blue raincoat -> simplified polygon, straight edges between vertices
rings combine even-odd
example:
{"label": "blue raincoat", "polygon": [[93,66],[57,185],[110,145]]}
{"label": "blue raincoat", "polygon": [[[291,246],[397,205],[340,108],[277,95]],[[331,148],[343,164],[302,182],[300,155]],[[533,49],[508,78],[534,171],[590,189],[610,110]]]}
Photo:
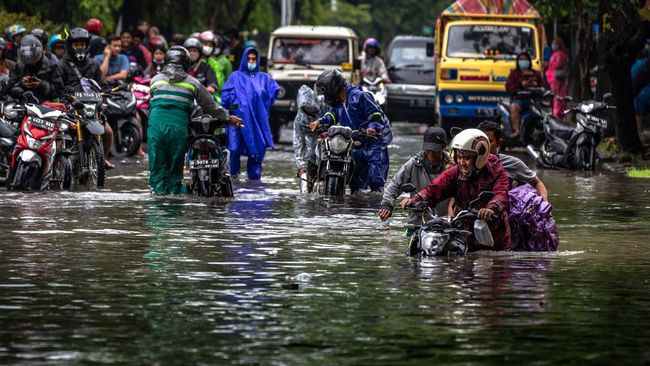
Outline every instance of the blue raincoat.
{"label": "blue raincoat", "polygon": [[[235,114],[243,120],[245,127],[239,128],[228,126],[227,130],[228,136],[228,147],[231,152],[230,156],[231,174],[238,175],[240,171],[240,155],[248,155],[247,171],[249,179],[256,180],[261,179],[262,163],[267,148],[274,148],[273,140],[268,121],[269,111],[279,92],[280,88],[276,82],[267,74],[259,71],[259,53],[253,46],[245,49],[241,60],[239,69],[231,74],[225,84],[222,91],[222,106],[228,110],[235,104],[239,105]],[[257,54],[257,65],[254,71],[248,71],[247,56],[252,50]]]}
{"label": "blue raincoat", "polygon": [[[377,130],[381,135],[377,138],[367,138],[362,147],[353,151],[354,171],[350,185],[352,192],[370,187],[371,191],[382,191],[387,178],[389,166],[389,159],[387,146],[392,142],[392,130],[388,119],[371,94],[364,92],[360,87],[355,87],[348,83],[346,103],[337,102],[321,120],[322,124],[329,125],[338,124],[349,127],[356,131],[371,128]],[[372,117],[379,117],[375,120],[370,121]]]}

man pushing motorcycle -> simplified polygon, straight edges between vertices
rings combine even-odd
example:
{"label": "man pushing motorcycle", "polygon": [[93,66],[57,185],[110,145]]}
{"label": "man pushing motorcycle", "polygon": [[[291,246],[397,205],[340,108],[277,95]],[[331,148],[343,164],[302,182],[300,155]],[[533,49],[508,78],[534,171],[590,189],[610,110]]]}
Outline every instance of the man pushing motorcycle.
{"label": "man pushing motorcycle", "polygon": [[149,185],[155,195],[180,194],[189,120],[194,107],[195,100],[204,112],[216,118],[227,119],[231,125],[237,126],[242,124],[242,120],[238,117],[229,115],[228,111],[218,105],[210,94],[200,82],[187,74],[191,61],[189,52],[183,46],[174,46],[168,50],[165,56],[165,66],[162,72],[156,75],[151,82],[152,99],[148,133],[148,149],[150,174]]}
{"label": "man pushing motorcycle", "polygon": [[448,198],[454,197],[459,207],[466,208],[472,200],[476,199],[482,191],[494,191],[494,197],[483,207],[478,210],[478,218],[487,221],[494,240],[494,247],[481,247],[473,238],[469,243],[469,250],[510,250],[511,235],[508,219],[508,189],[509,183],[507,174],[496,155],[489,153],[489,141],[485,133],[477,129],[467,129],[455,136],[451,144],[452,153],[456,165],[446,170],[431,183],[411,198],[403,200],[400,205],[403,209],[425,199],[432,206]]}
{"label": "man pushing motorcycle", "polygon": [[372,140],[364,144],[362,148],[354,150],[353,157],[355,166],[350,185],[352,193],[369,187],[372,192],[382,192],[386,181],[389,164],[387,145],[392,141],[392,132],[389,120],[370,94],[365,92],[360,87],[355,87],[346,81],[339,70],[326,70],[318,78],[315,85],[316,92],[325,96],[325,102],[332,108],[324,116],[310,123],[310,128],[313,132],[321,125],[333,125],[337,124],[361,131],[365,129],[366,138]]}

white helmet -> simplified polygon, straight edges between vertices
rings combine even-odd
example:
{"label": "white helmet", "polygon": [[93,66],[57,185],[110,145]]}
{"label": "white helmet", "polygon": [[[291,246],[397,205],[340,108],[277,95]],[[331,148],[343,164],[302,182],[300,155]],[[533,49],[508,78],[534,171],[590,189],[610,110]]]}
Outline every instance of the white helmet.
{"label": "white helmet", "polygon": [[459,150],[476,154],[477,156],[475,163],[475,169],[481,169],[486,165],[489,155],[489,140],[485,133],[478,129],[472,129],[467,129],[460,132],[454,137],[451,143],[451,148],[454,150]]}

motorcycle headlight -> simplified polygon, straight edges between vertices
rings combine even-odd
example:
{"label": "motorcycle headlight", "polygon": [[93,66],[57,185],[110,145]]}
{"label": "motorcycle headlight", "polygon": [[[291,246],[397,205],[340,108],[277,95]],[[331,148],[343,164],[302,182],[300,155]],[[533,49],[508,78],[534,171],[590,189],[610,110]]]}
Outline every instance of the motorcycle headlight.
{"label": "motorcycle headlight", "polygon": [[43,142],[36,139],[28,135],[25,135],[26,137],[27,144],[30,149],[36,150],[40,148],[42,146]]}
{"label": "motorcycle headlight", "polygon": [[84,116],[88,118],[92,117],[95,115],[95,111],[96,111],[95,105],[86,105],[84,108],[83,113],[84,111]]}
{"label": "motorcycle headlight", "polygon": [[454,99],[452,95],[449,94],[444,97],[444,99],[445,103],[449,104],[453,103]]}
{"label": "motorcycle headlight", "polygon": [[329,140],[328,144],[330,151],[331,151],[336,154],[342,154],[347,150],[349,145],[349,141],[345,139],[341,136],[335,136]]}
{"label": "motorcycle headlight", "polygon": [[580,111],[585,114],[590,113],[592,112],[594,108],[594,104],[592,103],[588,103],[590,104],[582,104],[580,107]]}
{"label": "motorcycle headlight", "polygon": [[441,253],[448,239],[447,235],[443,235],[438,233],[423,232],[420,241],[421,250],[424,251],[428,256],[433,256]]}

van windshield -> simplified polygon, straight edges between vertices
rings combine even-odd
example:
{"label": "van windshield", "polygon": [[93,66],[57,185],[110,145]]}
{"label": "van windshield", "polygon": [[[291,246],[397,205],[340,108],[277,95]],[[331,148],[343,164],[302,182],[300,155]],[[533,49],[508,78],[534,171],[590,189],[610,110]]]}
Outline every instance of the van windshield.
{"label": "van windshield", "polygon": [[420,65],[426,68],[432,68],[435,66],[433,57],[427,55],[427,42],[417,41],[405,41],[395,44],[391,51],[390,60],[390,65],[401,65],[405,64],[410,65]]}
{"label": "van windshield", "polygon": [[348,41],[344,39],[310,38],[275,38],[273,46],[272,59],[274,63],[296,64],[339,65],[344,62],[350,62]]}
{"label": "van windshield", "polygon": [[524,52],[528,53],[532,59],[536,58],[535,36],[532,28],[527,26],[514,26],[492,25],[483,24],[481,25],[463,25],[451,26],[449,30],[449,35],[447,43],[446,56],[458,58],[492,58],[515,59],[517,54]]}

